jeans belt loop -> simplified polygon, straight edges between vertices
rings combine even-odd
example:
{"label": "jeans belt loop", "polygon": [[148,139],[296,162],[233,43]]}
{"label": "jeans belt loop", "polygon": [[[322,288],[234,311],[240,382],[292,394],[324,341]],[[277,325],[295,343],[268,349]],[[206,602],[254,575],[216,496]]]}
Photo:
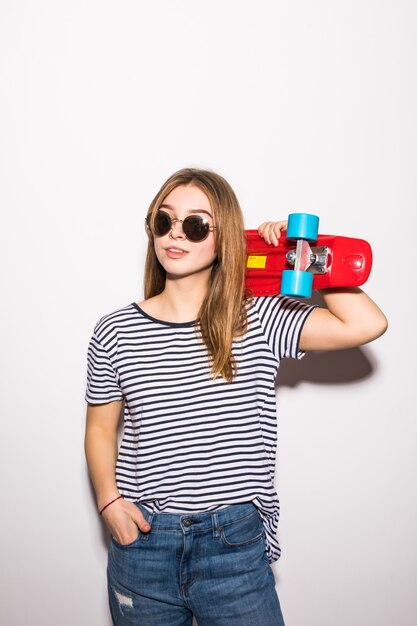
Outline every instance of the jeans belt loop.
{"label": "jeans belt loop", "polygon": [[[150,516],[146,516],[148,522],[152,530],[152,522],[155,514],[156,513],[152,512],[148,515]],[[146,533],[142,533],[142,542],[145,543],[148,539],[151,531],[150,531]]]}
{"label": "jeans belt loop", "polygon": [[216,511],[213,511],[212,514],[213,533],[213,537],[215,540],[220,538],[220,534],[218,516]]}

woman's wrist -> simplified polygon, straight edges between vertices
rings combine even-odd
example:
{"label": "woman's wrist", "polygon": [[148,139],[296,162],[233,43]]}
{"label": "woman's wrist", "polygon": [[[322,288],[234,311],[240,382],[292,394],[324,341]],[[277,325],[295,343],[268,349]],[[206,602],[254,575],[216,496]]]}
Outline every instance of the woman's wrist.
{"label": "woman's wrist", "polygon": [[99,509],[99,513],[101,516],[103,512],[111,505],[115,502],[123,497],[122,495],[118,494],[118,495],[113,498],[112,498],[105,504],[100,508]]}
{"label": "woman's wrist", "polygon": [[97,508],[99,512],[112,501],[113,501],[121,495],[117,488],[113,488],[115,489],[111,489],[103,491],[96,499],[97,504]]}

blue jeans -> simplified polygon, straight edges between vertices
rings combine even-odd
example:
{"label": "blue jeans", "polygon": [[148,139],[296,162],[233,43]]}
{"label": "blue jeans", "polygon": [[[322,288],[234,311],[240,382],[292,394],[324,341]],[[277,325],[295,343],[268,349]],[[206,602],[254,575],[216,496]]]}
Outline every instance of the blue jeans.
{"label": "blue jeans", "polygon": [[148,513],[140,503],[136,504],[152,527],[150,532],[141,534],[130,544],[122,545],[111,538],[108,559],[108,586],[111,615],[115,626],[191,626],[194,614],[199,626],[284,626],[273,574],[266,555],[264,534],[261,517],[253,503],[232,505],[216,511],[193,514]]}

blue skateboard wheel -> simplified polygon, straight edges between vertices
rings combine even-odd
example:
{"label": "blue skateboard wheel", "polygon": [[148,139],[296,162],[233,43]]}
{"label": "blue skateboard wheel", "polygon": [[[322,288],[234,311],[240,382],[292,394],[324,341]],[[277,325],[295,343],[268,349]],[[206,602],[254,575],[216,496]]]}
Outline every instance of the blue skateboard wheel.
{"label": "blue skateboard wheel", "polygon": [[294,297],[310,298],[312,294],[313,274],[305,271],[289,270],[283,270],[281,282],[281,294]]}
{"label": "blue skateboard wheel", "polygon": [[303,239],[312,242],[317,241],[318,233],[319,217],[313,214],[301,213],[291,213],[288,218],[288,223],[286,235],[288,239]]}

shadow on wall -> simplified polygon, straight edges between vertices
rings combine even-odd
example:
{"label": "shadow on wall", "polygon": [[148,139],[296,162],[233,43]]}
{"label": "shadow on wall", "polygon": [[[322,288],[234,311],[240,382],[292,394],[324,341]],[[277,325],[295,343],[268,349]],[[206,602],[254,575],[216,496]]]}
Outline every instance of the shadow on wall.
{"label": "shadow on wall", "polygon": [[319,353],[309,353],[300,361],[293,359],[284,359],[281,363],[277,380],[277,388],[288,387],[294,387],[299,383],[304,381],[319,384],[346,384],[365,379],[373,374],[375,368],[363,350],[359,348]]}

